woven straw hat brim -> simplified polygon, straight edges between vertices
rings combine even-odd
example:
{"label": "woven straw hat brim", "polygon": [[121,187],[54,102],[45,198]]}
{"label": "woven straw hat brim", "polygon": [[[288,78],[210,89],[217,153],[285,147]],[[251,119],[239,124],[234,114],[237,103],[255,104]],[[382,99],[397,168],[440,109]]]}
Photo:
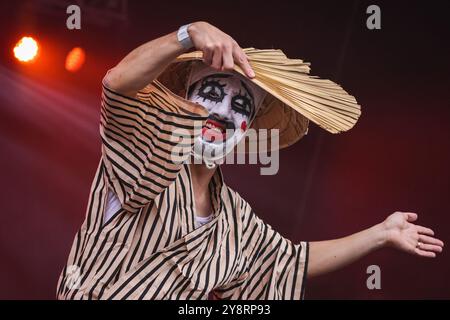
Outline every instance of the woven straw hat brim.
{"label": "woven straw hat brim", "polygon": [[[279,149],[286,147],[295,143],[307,133],[309,119],[330,133],[339,133],[351,129],[356,123],[361,113],[361,109],[354,97],[346,92],[343,88],[334,82],[309,75],[311,65],[299,59],[289,59],[281,50],[271,49],[262,50],[250,48],[244,50],[256,75],[251,81],[263,89],[268,93],[258,114],[252,125],[253,129],[279,129]],[[191,65],[197,61],[202,61],[203,55],[199,50],[181,55],[157,79],[179,96],[186,96],[186,87]],[[236,64],[233,69],[244,76],[243,70]],[[268,148],[272,150],[276,149],[269,141]]]}

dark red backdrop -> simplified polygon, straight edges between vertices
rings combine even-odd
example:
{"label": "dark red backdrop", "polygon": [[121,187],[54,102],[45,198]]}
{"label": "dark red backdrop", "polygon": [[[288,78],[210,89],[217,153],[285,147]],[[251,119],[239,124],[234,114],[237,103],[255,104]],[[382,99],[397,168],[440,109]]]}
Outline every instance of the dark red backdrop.
{"label": "dark red backdrop", "polygon": [[[449,23],[444,1],[377,1],[382,11],[382,30],[370,31],[365,26],[367,1],[270,1],[220,2],[130,1],[128,22],[115,24],[106,28],[84,19],[81,31],[68,31],[65,27],[65,11],[50,16],[40,11],[41,1],[2,1],[0,7],[1,46],[0,83],[0,209],[0,298],[53,299],[59,273],[65,261],[75,233],[83,219],[91,182],[99,157],[100,143],[98,133],[100,80],[107,69],[138,44],[174,30],[181,24],[197,20],[209,21],[235,37],[242,46],[282,48],[290,56],[311,61],[314,74],[338,81],[360,101],[364,113],[354,129],[342,135],[329,135],[313,125],[308,136],[295,146],[281,152],[280,172],[275,176],[260,176],[258,167],[236,166],[225,168],[225,180],[249,201],[260,216],[293,241],[329,239],[346,235],[379,222],[394,210],[411,210],[419,213],[421,223],[432,227],[446,243],[450,245],[450,168]],[[389,250],[382,250],[342,270],[308,282],[306,298],[383,299],[416,298],[450,298],[450,262],[448,249],[436,260],[424,260]],[[10,48],[25,33],[31,33],[40,40],[42,47],[41,59],[30,67],[19,66],[12,60]],[[67,74],[63,68],[65,53],[78,44],[86,49],[88,58],[84,69],[75,75]],[[366,267],[372,264],[380,265],[382,290],[369,291],[366,287]]]}

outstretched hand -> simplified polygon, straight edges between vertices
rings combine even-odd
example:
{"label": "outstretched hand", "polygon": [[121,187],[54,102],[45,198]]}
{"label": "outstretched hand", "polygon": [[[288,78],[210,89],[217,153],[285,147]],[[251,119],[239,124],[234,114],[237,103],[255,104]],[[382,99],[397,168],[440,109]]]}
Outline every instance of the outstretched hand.
{"label": "outstretched hand", "polygon": [[444,244],[444,242],[434,237],[434,231],[426,227],[414,224],[418,217],[418,214],[407,212],[395,212],[388,217],[383,223],[386,233],[387,244],[393,247],[418,256],[432,258],[436,257],[436,254],[442,252]]}

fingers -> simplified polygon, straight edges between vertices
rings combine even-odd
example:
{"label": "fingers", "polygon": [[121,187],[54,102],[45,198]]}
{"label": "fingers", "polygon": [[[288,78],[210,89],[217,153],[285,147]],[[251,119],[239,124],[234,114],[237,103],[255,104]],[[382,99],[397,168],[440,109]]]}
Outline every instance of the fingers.
{"label": "fingers", "polygon": [[442,252],[442,248],[444,244],[441,240],[428,236],[424,235],[419,235],[419,245],[414,250],[416,254],[423,257],[427,257],[432,258],[436,257],[436,254]]}
{"label": "fingers", "polygon": [[418,248],[416,248],[415,251],[416,254],[422,257],[430,258],[434,258],[436,257],[436,253],[428,251],[422,250]]}
{"label": "fingers", "polygon": [[254,78],[255,74],[253,70],[248,61],[247,57],[242,49],[237,45],[235,45],[233,52],[233,57],[236,64],[239,65],[244,72],[246,76],[250,78]]}
{"label": "fingers", "polygon": [[213,55],[211,67],[216,68],[214,69],[221,70],[222,68],[222,56],[223,58],[222,51],[219,47],[216,47]]}
{"label": "fingers", "polygon": [[416,213],[408,212],[404,212],[404,213],[406,216],[406,218],[408,222],[412,222],[417,220],[418,216]]}
{"label": "fingers", "polygon": [[421,226],[416,226],[418,232],[421,234],[432,236],[434,236],[434,231],[432,229]]}
{"label": "fingers", "polygon": [[232,54],[232,50],[231,46],[227,45],[223,47],[223,58],[222,56],[223,63],[222,70],[233,70],[234,64],[233,56]]}
{"label": "fingers", "polygon": [[204,59],[205,63],[210,62],[210,66],[218,70],[233,70],[234,64],[232,53],[231,45],[226,45],[219,45],[214,48],[211,54],[206,55]]}
{"label": "fingers", "polygon": [[204,48],[203,53],[203,59],[205,63],[218,70],[233,70],[235,63],[241,67],[247,77],[252,78],[256,76],[245,54],[241,48],[237,45],[232,46],[228,45],[218,46],[211,45]]}
{"label": "fingers", "polygon": [[204,63],[218,70],[232,70],[236,64],[241,68],[246,76],[250,78],[254,78],[255,74],[244,52],[234,39],[211,25],[199,22],[194,25],[191,29],[193,40],[197,49],[202,50]]}
{"label": "fingers", "polygon": [[436,245],[442,247],[444,246],[444,243],[440,240],[433,237],[428,236],[420,234],[419,237],[419,242],[423,242],[421,243],[426,244]]}
{"label": "fingers", "polygon": [[204,63],[210,66],[212,65],[213,56],[214,52],[214,48],[211,44],[207,44],[209,45],[206,45],[203,51],[203,59]]}
{"label": "fingers", "polygon": [[425,244],[421,243],[419,248],[424,251],[429,251],[438,253],[442,252],[442,246],[429,244]]}

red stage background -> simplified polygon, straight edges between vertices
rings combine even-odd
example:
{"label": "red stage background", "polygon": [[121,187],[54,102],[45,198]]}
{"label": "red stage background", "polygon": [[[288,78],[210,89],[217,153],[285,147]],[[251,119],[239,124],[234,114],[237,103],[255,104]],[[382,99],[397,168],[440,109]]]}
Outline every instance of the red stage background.
{"label": "red stage background", "polygon": [[[101,13],[82,20],[82,31],[68,31],[65,26],[66,10],[51,13],[43,10],[45,1],[2,1],[0,5],[1,48],[0,77],[0,209],[0,299],[53,299],[59,273],[65,262],[74,236],[83,220],[91,182],[100,156],[99,121],[100,82],[105,72],[137,45],[174,30],[180,25],[197,20],[206,20],[230,34],[244,47],[281,48],[290,56],[312,62],[312,73],[338,82],[359,99],[363,112],[355,129],[340,135],[331,135],[312,125],[308,136],[292,147],[280,152],[280,170],[277,176],[260,176],[258,166],[229,166],[224,169],[226,182],[244,196],[262,218],[291,240],[323,240],[344,236],[377,223],[396,210],[410,210],[419,213],[420,223],[432,227],[445,243],[450,244],[450,177],[449,20],[444,1],[376,1],[382,12],[382,30],[370,31],[365,26],[369,1],[302,1],[291,2],[273,1],[217,2],[129,1],[127,21],[102,22]],[[375,253],[340,271],[308,281],[306,299],[409,299],[450,298],[450,261],[448,247],[436,260],[421,259],[387,249]],[[31,34],[40,40],[41,58],[32,66],[20,66],[14,60],[10,50],[23,34]],[[80,72],[71,75],[64,70],[65,54],[74,46],[82,46],[87,52],[87,63]],[[368,290],[366,268],[373,263],[381,267],[381,290]]]}

